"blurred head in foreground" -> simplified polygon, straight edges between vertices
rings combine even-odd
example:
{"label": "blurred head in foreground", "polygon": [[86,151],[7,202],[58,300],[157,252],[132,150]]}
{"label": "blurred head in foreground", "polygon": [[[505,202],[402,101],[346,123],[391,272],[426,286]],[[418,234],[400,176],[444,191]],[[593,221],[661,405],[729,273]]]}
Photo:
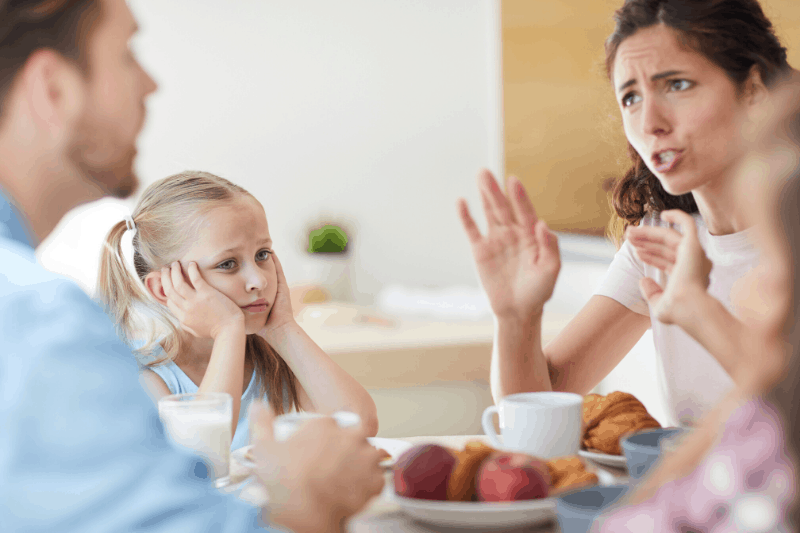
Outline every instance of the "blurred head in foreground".
{"label": "blurred head in foreground", "polygon": [[142,127],[145,115],[144,99],[157,87],[134,57],[128,43],[138,28],[125,0],[64,0],[0,1],[0,47],[3,51],[0,61],[0,170],[3,176],[26,175],[24,183],[5,178],[2,184],[9,194],[22,205],[35,203],[35,194],[52,203],[51,209],[64,211],[81,203],[106,196],[126,198],[135,191],[138,182],[133,170],[136,139]]}

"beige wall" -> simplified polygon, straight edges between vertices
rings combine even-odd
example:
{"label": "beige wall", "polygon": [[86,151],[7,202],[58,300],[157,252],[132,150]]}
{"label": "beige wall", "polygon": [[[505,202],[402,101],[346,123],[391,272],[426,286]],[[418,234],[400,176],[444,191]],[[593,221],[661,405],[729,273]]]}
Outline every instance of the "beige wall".
{"label": "beige wall", "polygon": [[[628,167],[624,136],[614,98],[605,76],[603,42],[613,29],[612,12],[622,4],[621,0],[502,0],[502,19],[505,141],[505,173],[519,176],[529,192],[540,215],[556,230],[603,233],[610,215],[607,193],[601,188],[604,182],[621,174]],[[761,3],[774,24],[788,51],[791,65],[800,65],[800,2],[796,0],[768,0]]]}

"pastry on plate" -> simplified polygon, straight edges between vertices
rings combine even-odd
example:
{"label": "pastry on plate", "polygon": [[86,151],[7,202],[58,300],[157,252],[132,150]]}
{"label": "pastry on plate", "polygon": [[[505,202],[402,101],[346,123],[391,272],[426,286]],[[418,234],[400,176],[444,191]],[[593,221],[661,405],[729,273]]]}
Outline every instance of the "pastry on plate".
{"label": "pastry on plate", "polygon": [[588,395],[584,398],[583,411],[583,418],[585,427],[582,445],[585,449],[593,450],[612,455],[623,455],[619,442],[621,437],[627,434],[648,429],[660,428],[661,426],[647,411],[643,404],[631,394],[617,391],[605,396],[593,394]]}
{"label": "pastry on plate", "polygon": [[598,483],[598,478],[594,473],[587,471],[584,462],[577,456],[567,456],[550,460],[546,463],[551,479],[551,487],[552,493],[560,492],[584,486],[593,485]]}
{"label": "pastry on plate", "polygon": [[455,451],[456,463],[451,472],[447,488],[447,499],[450,501],[471,501],[475,500],[476,490],[476,475],[483,461],[495,450],[489,446],[479,441],[468,442],[463,451]]}

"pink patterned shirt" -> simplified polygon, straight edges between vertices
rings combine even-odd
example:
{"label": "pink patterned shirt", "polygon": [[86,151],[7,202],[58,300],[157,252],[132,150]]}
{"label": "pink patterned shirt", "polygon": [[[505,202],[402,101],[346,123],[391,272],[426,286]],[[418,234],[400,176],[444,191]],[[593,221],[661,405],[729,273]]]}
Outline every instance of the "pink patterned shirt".
{"label": "pink patterned shirt", "polygon": [[786,455],[780,420],[776,410],[760,397],[749,401],[735,410],[726,423],[720,442],[715,445],[693,473],[684,478],[665,483],[651,499],[633,506],[616,508],[596,520],[591,531],[595,533],[709,533],[790,532],[786,519],[787,512],[795,494],[793,461]]}

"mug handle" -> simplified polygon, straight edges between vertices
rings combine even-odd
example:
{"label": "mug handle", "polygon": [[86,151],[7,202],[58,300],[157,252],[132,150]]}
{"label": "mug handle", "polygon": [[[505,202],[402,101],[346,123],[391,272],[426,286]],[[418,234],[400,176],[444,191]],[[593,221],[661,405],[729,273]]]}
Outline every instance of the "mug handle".
{"label": "mug handle", "polygon": [[493,416],[496,412],[499,416],[498,408],[495,404],[485,409],[482,416],[482,425],[484,432],[488,437],[494,447],[501,448],[502,446],[495,431],[493,421]]}

